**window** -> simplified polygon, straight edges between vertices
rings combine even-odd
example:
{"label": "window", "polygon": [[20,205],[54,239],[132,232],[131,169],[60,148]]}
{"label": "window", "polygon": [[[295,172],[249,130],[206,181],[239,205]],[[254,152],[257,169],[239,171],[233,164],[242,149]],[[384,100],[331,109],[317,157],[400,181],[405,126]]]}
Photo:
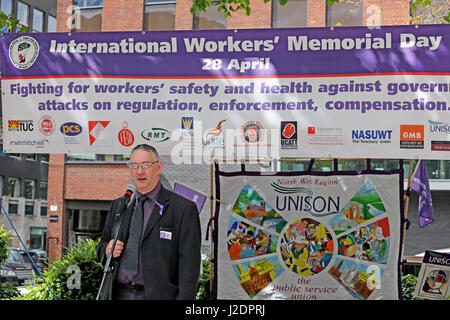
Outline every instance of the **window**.
{"label": "window", "polygon": [[35,32],[43,32],[44,30],[44,12],[40,11],[41,10],[34,9],[33,12],[33,20],[32,31]]}
{"label": "window", "polygon": [[49,161],[49,154],[41,154],[41,162],[48,163]]}
{"label": "window", "polygon": [[74,17],[75,24],[72,31],[79,32],[90,32],[101,31],[102,17],[102,10],[103,0],[75,0],[75,9],[73,13]]}
{"label": "window", "polygon": [[9,177],[8,180],[8,196],[11,197],[16,198],[20,197],[20,180],[19,178]]}
{"label": "window", "polygon": [[24,26],[28,26],[28,21],[29,9],[28,5],[25,4],[19,1],[18,0],[17,15],[17,19],[18,19],[20,24]]}
{"label": "window", "polygon": [[12,13],[12,0],[1,0],[1,3],[0,10],[6,14],[8,14],[7,15]]}
{"label": "window", "polygon": [[363,26],[363,0],[340,0],[340,2],[335,4],[331,6],[327,6],[327,26],[331,27],[334,26]]}
{"label": "window", "polygon": [[47,206],[41,206],[40,209],[40,215],[43,216],[47,216]]}
{"label": "window", "polygon": [[73,154],[67,154],[66,157],[66,161],[71,161],[96,162],[125,162],[129,160],[129,155],[115,154],[75,154],[71,153]]}
{"label": "window", "polygon": [[196,12],[194,16],[193,23],[193,29],[201,30],[210,29],[227,29],[227,20],[224,16],[223,12],[218,12],[217,7],[213,5],[208,8],[206,12],[202,12],[200,13]]}
{"label": "window", "polygon": [[144,30],[174,30],[175,28],[176,1],[167,1],[149,0],[145,0],[144,17]]}
{"label": "window", "polygon": [[39,196],[41,200],[47,200],[48,186],[48,182],[44,181],[42,181],[40,182],[39,191]]}
{"label": "window", "polygon": [[24,180],[24,195],[26,199],[34,199],[35,197],[35,181],[33,180]]}
{"label": "window", "polygon": [[26,203],[25,206],[25,216],[33,216],[34,214],[34,202],[30,203]]}
{"label": "window", "polygon": [[25,159],[29,160],[36,161],[37,157],[37,154],[25,154]]}
{"label": "window", "polygon": [[45,246],[46,240],[47,228],[43,227],[30,227],[30,246],[29,244],[30,249],[34,249],[45,250],[46,248],[46,244]]}
{"label": "window", "polygon": [[285,5],[281,5],[278,0],[274,0],[272,3],[272,27],[277,28],[284,28],[303,27],[307,26],[307,5],[306,0],[289,0]]}
{"label": "window", "polygon": [[16,202],[9,202],[8,209],[8,213],[11,214],[18,214],[18,203]]}
{"label": "window", "polygon": [[47,32],[56,32],[56,18],[52,16],[48,16],[47,25]]}

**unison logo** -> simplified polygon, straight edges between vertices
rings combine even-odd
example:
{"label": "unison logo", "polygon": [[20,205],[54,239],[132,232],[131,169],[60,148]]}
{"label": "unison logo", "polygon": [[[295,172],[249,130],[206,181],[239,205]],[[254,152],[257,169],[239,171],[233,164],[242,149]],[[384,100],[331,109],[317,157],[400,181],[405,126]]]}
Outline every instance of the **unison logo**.
{"label": "unison logo", "polygon": [[[313,191],[307,188],[294,186],[290,187],[283,186],[272,181],[271,185],[277,193],[281,193],[283,195],[276,195],[276,209],[282,211],[301,211],[310,213],[312,216],[319,217],[334,214],[340,210],[340,197],[314,195]],[[304,195],[293,195],[296,194],[303,194]]]}

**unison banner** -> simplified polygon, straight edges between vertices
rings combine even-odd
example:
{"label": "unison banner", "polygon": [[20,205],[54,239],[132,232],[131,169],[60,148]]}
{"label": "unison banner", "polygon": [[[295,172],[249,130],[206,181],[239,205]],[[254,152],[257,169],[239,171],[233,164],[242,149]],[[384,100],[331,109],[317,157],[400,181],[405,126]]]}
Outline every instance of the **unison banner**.
{"label": "unison banner", "polygon": [[450,57],[449,25],[399,26],[375,28],[358,27],[282,29],[139,32],[4,34],[0,40],[3,122],[3,145],[6,152],[81,153],[127,153],[134,145],[146,142],[156,145],[162,154],[171,154],[174,161],[190,161],[194,158],[263,156],[356,157],[450,159],[450,107],[449,103]]}
{"label": "unison banner", "polygon": [[401,225],[402,215],[401,204],[403,173],[397,171],[368,171],[361,174],[346,172],[308,174],[304,172],[277,174],[269,176],[257,173],[229,172],[217,171],[216,176],[216,197],[227,203],[216,207],[215,254],[215,291],[219,299],[247,299],[262,300],[273,299],[296,300],[345,299],[373,300],[378,299],[400,299],[399,267],[401,244]]}

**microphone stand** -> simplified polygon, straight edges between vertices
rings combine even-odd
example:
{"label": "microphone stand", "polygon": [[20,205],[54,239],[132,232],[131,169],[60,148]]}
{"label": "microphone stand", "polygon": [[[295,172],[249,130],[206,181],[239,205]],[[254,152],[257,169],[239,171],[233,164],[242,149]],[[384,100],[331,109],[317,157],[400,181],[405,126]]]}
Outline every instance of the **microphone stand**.
{"label": "microphone stand", "polygon": [[[115,227],[113,240],[114,240],[109,254],[106,261],[103,272],[103,275],[99,290],[97,295],[96,300],[100,300],[101,294],[102,293],[104,284],[107,276],[112,270],[110,266],[112,260],[113,254],[115,248],[119,233],[121,229],[123,216],[122,212],[116,212],[115,217],[117,218],[120,214],[120,219],[116,222]],[[129,203],[131,203],[134,196],[134,193]],[[127,210],[128,206],[126,207],[125,207],[124,211]]]}

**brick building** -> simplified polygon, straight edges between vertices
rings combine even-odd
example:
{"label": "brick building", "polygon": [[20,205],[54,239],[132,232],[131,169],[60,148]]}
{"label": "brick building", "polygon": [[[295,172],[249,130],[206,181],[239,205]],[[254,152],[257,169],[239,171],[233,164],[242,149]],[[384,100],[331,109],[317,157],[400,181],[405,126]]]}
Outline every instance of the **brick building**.
{"label": "brick building", "polygon": [[[192,0],[163,1],[153,0],[57,0],[57,32],[171,30],[264,28],[305,27],[384,25],[402,25],[409,24],[410,0],[357,0],[328,7],[325,0],[289,0],[286,6],[280,6],[276,0],[265,4],[263,0],[251,0],[252,9],[250,18],[243,12],[238,12],[226,20],[215,8],[210,8],[207,12],[192,16],[190,12]],[[128,169],[125,165],[126,155],[97,155],[51,154],[49,163],[48,208],[47,220],[49,260],[59,256],[63,246],[68,246],[77,239],[98,234],[101,230],[111,200],[122,195],[129,182]],[[206,165],[173,165],[168,157],[163,157],[164,167],[163,171],[164,177],[163,183],[170,188],[177,180],[207,193],[210,193],[210,167]],[[204,234],[210,214],[210,204],[208,200],[201,214],[202,230]]]}
{"label": "brick building", "polygon": [[[48,170],[49,154],[21,154],[15,153],[7,154],[0,152],[0,202],[4,210],[8,213],[11,220],[22,240],[30,249],[45,250],[46,246],[47,202]],[[56,32],[56,0],[0,0],[0,11],[15,18],[20,21],[13,31],[20,30],[22,26],[27,27],[29,32]],[[0,215],[0,225],[4,225],[5,230],[10,231],[11,241],[9,247],[20,247],[20,242],[2,209]],[[6,122],[5,130],[14,131],[20,131],[33,130],[29,122],[12,121],[12,123]],[[0,101],[0,151],[3,151],[2,112],[2,105]]]}

